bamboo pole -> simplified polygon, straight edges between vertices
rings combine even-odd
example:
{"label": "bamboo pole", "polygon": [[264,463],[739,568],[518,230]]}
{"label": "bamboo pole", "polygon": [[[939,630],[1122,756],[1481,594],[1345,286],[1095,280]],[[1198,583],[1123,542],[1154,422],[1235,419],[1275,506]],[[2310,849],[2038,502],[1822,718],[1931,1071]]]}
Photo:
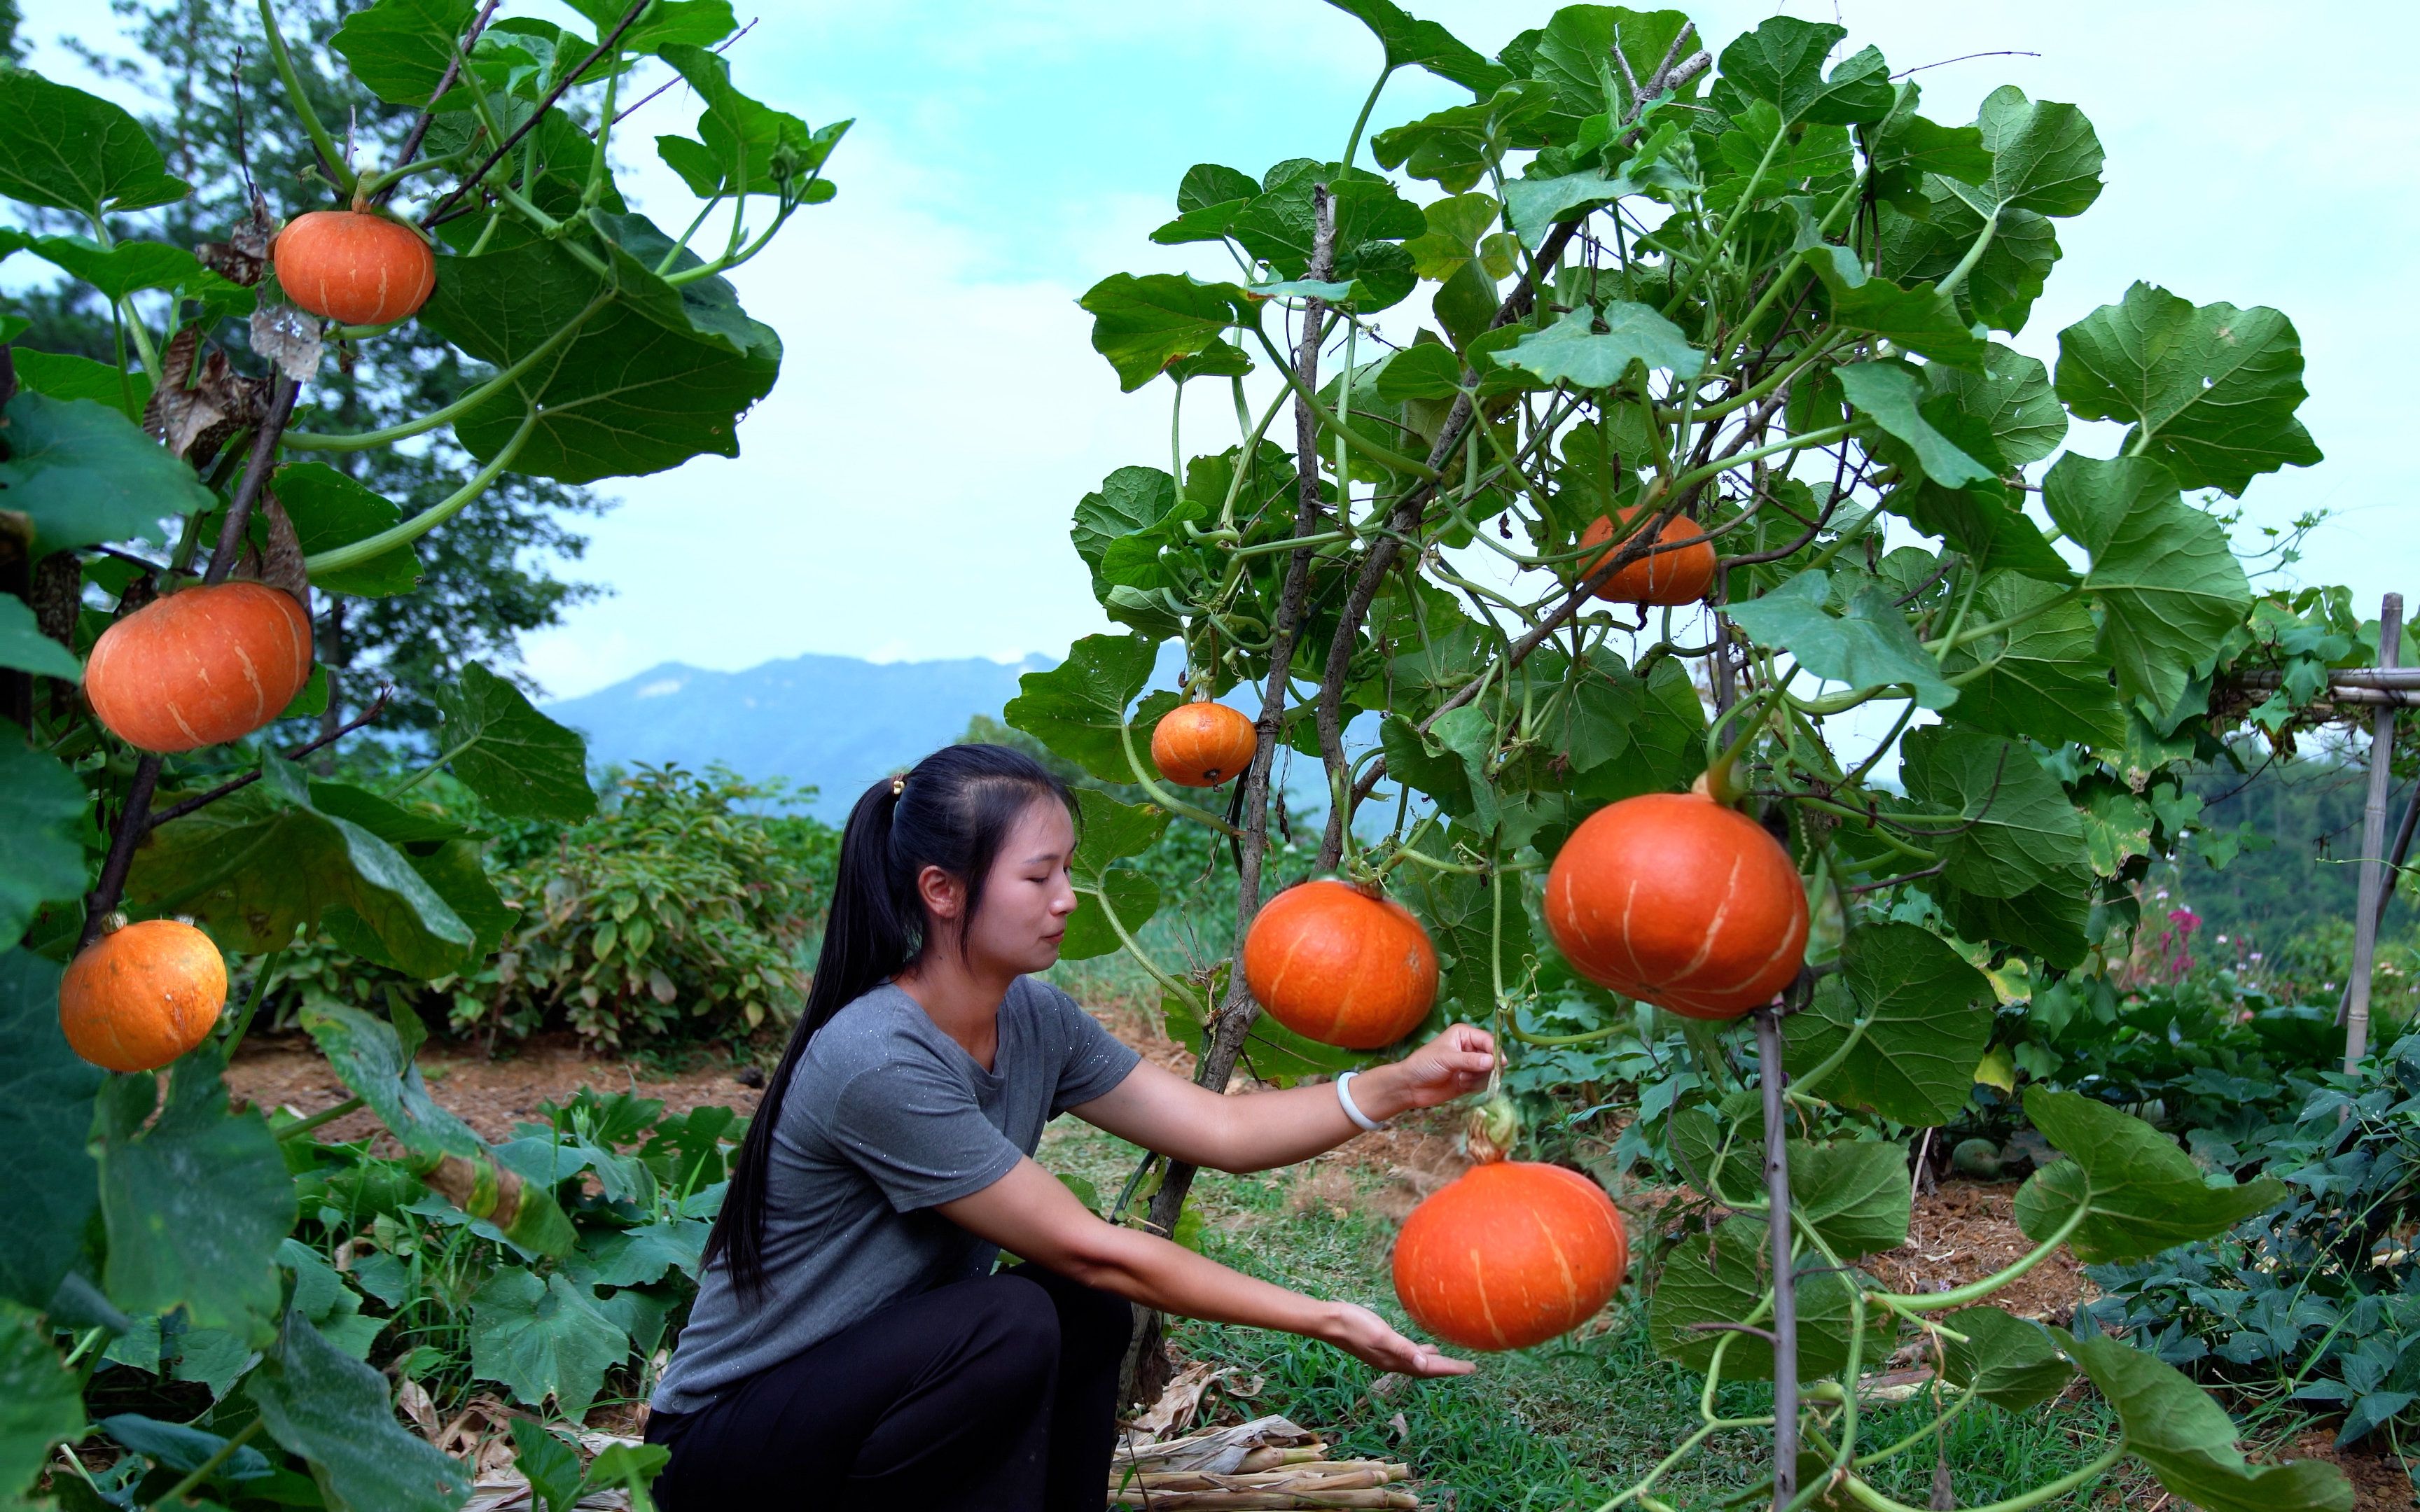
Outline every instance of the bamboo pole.
{"label": "bamboo pole", "polygon": [[1786,1149],[1787,1134],[1780,1026],[1776,1006],[1757,1009],[1753,1014],[1765,1131],[1764,1172],[1766,1177],[1775,1303],[1773,1317],[1775,1399],[1774,1507],[1781,1512],[1795,1499],[1799,1440],[1795,1274],[1790,1211],[1791,1194]]}
{"label": "bamboo pole", "polygon": [[[2366,1051],[2369,1026],[2371,993],[2386,844],[2386,810],[2391,780],[2397,709],[2391,705],[2380,707],[2374,717],[2369,775],[2365,808],[2352,960],[2346,1000],[2346,1072],[2356,1072]],[[2400,594],[2387,594],[2381,603],[2378,666],[2384,671],[2398,665],[2404,605]]]}

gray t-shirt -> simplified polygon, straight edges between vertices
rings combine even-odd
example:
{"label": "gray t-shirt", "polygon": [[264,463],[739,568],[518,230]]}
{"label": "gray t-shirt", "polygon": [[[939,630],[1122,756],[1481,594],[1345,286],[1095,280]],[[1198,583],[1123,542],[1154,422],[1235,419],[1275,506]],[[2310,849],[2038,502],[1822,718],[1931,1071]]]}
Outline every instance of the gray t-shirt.
{"label": "gray t-shirt", "polygon": [[666,1412],[696,1412],[729,1386],[796,1355],[897,1300],[989,1273],[998,1249],[930,1209],[989,1187],[1035,1149],[1047,1119],[1119,1086],[1140,1059],[1060,989],[1022,977],[1011,986],[1000,1009],[994,1069],[985,1071],[904,991],[886,982],[845,1005],[815,1034],[795,1066],[772,1134],[763,1240],[765,1290],[744,1301],[719,1261],[705,1272],[696,1304],[651,1405]]}

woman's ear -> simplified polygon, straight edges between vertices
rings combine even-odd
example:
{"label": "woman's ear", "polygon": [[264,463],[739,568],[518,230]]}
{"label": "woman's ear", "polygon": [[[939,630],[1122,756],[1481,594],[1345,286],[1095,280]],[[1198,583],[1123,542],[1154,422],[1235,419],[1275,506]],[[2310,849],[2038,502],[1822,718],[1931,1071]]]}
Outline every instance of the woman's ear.
{"label": "woman's ear", "polygon": [[923,906],[931,917],[939,920],[956,920],[963,906],[965,888],[959,880],[937,866],[925,866],[918,873],[917,886]]}

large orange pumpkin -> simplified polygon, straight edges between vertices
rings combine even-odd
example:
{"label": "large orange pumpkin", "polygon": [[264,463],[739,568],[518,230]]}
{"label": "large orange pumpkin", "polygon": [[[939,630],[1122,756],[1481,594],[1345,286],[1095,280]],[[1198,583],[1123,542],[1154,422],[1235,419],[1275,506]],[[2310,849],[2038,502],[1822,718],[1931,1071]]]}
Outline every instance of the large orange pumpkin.
{"label": "large orange pumpkin", "polygon": [[157,600],[110,625],[99,638],[86,662],[85,685],[93,710],[106,727],[132,746],[154,752],[174,753],[239,739],[276,718],[307,681],[313,661],[312,626],[302,606],[288,593],[247,579],[191,588]]}
{"label": "large orange pumpkin", "polygon": [[1556,856],[1546,883],[1544,913],[1558,947],[1577,970],[1601,985],[1696,1019],[1730,1019],[1768,1002],[1794,978],[1802,963],[1809,926],[1806,890],[1786,850],[1751,819],[1699,794],[1645,794],[1606,806],[1582,823]]}
{"label": "large orange pumpkin", "polygon": [[1508,1161],[1479,1165],[1420,1203],[1404,1223],[1391,1264],[1397,1295],[1413,1320],[1429,1333],[1467,1350],[1493,1350],[1527,1348],[1568,1332],[1602,1309],[1625,1278],[1628,1263],[1626,1233],[1615,1206],[1600,1187],[1576,1172],[1552,1165]]}
{"label": "large orange pumpkin", "polygon": [[1223,785],[1247,768],[1256,749],[1257,733],[1253,722],[1239,711],[1214,702],[1195,702],[1173,708],[1158,721],[1152,737],[1151,753],[1154,764],[1169,780],[1188,787],[1203,788]]}
{"label": "large orange pumpkin", "polygon": [[1315,1041],[1348,1049],[1375,1049],[1403,1038],[1425,1018],[1435,999],[1439,974],[1435,951],[1423,927],[1407,910],[1388,900],[1370,897],[1342,881],[1323,879],[1304,883],[1279,893],[1255,916],[1244,948],[1243,964],[1249,988],[1261,1006],[1286,1027]]}
{"label": "large orange pumpkin", "polygon": [[207,934],[189,923],[164,918],[127,924],[107,933],[75,957],[63,975],[60,990],[60,1025],[72,1050],[89,1062],[118,1072],[148,1072],[167,1065],[201,1042],[217,1024],[228,992],[224,957]]}
{"label": "large orange pumpkin", "polygon": [[271,249],[278,280],[287,298],[304,310],[349,325],[383,325],[415,314],[431,294],[436,277],[434,252],[419,235],[394,220],[366,211],[318,210],[297,217],[279,232]]}
{"label": "large orange pumpkin", "polygon": [[[1711,588],[1718,559],[1711,541],[1702,540],[1704,527],[1683,515],[1667,522],[1657,535],[1658,544],[1695,540],[1695,544],[1647,554],[1621,567],[1594,590],[1593,597],[1610,602],[1660,606],[1679,606],[1702,601]],[[1585,530],[1578,544],[1584,548],[1606,544],[1613,539],[1613,522],[1602,516]],[[1610,558],[1610,551],[1581,559],[1583,578]],[[1621,513],[1625,527],[1641,511],[1636,506]],[[1626,532],[1621,544],[1626,545],[1638,532]]]}

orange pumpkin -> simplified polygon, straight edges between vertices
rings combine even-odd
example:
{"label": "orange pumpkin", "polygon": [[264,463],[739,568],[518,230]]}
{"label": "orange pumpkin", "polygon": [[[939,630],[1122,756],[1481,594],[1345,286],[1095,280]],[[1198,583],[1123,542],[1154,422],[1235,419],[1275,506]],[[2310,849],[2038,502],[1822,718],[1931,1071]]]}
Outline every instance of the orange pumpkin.
{"label": "orange pumpkin", "polygon": [[1187,787],[1206,788],[1223,784],[1246,770],[1256,749],[1257,733],[1252,720],[1234,709],[1214,702],[1195,702],[1172,709],[1158,721],[1152,737],[1151,753],[1155,765],[1169,780]]}
{"label": "orange pumpkin", "polygon": [[1382,1047],[1404,1037],[1427,1016],[1439,982],[1437,957],[1426,932],[1410,912],[1388,899],[1373,898],[1341,881],[1323,879],[1303,883],[1278,894],[1254,918],[1242,955],[1247,982],[1255,1000],[1285,1027],[1319,1042],[1357,1050]]}
{"label": "orange pumpkin", "polygon": [[104,629],[86,661],[85,688],[95,714],[112,733],[141,749],[169,754],[239,739],[274,719],[302,687],[313,665],[312,625],[301,604],[284,591],[247,579],[188,589],[155,601]]}
{"label": "orange pumpkin", "polygon": [[118,1072],[149,1072],[168,1064],[202,1042],[217,1023],[228,994],[225,959],[209,936],[194,925],[164,918],[125,925],[107,933],[75,957],[61,978],[60,1026],[72,1050],[89,1062]]}
{"label": "orange pumpkin", "polygon": [[[1667,522],[1657,535],[1659,544],[1694,540],[1694,544],[1647,554],[1621,567],[1592,592],[1595,598],[1611,602],[1660,606],[1679,606],[1702,601],[1711,588],[1718,559],[1711,542],[1702,539],[1704,527],[1683,515]],[[1584,549],[1612,541],[1613,523],[1602,516],[1585,530],[1579,543]],[[1583,579],[1608,560],[1611,552],[1601,552],[1581,562]],[[1641,512],[1638,505],[1621,513],[1625,526]],[[1621,544],[1626,545],[1638,532],[1627,532]]]}
{"label": "orange pumpkin", "polygon": [[1768,1002],[1795,977],[1803,962],[1809,919],[1806,889],[1786,850],[1751,819],[1698,793],[1642,795],[1606,806],[1582,823],[1556,856],[1546,883],[1544,913],[1557,946],[1578,971],[1605,987],[1697,1019],[1732,1019]]}
{"label": "orange pumpkin", "polygon": [[1413,1319],[1430,1334],[1467,1350],[1498,1350],[1526,1348],[1566,1333],[1597,1313],[1621,1285],[1628,1267],[1626,1232],[1607,1194],[1586,1177],[1559,1165],[1509,1161],[1479,1165],[1420,1203],[1404,1223],[1391,1265],[1397,1296]]}
{"label": "orange pumpkin", "polygon": [[429,297],[437,275],[432,249],[418,234],[392,219],[361,210],[318,210],[297,217],[280,231],[271,249],[279,284],[291,302],[309,312],[349,325],[382,325],[413,316]]}

